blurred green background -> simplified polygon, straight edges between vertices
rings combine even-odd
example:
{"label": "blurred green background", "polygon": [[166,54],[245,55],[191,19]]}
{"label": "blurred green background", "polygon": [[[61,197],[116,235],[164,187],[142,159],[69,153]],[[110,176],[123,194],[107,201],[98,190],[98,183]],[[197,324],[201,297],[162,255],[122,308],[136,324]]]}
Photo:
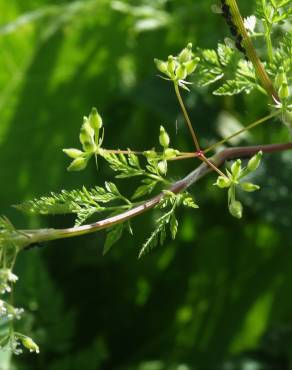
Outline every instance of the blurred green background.
{"label": "blurred green background", "polygon": [[[240,222],[231,218],[226,208],[226,194],[211,187],[215,178],[212,174],[191,189],[200,206],[199,210],[181,212],[179,233],[175,243],[168,238],[164,247],[158,248],[142,260],[137,260],[139,248],[150,232],[154,222],[154,213],[149,213],[134,220],[135,238],[125,236],[107,256],[101,256],[105,232],[66,241],[50,242],[46,248],[24,252],[19,256],[16,271],[20,278],[15,294],[15,305],[26,308],[26,316],[18,325],[37,341],[41,349],[40,355],[25,355],[12,359],[6,354],[0,354],[0,369],[39,370],[200,370],[218,369],[227,370],[292,369],[292,282],[291,213],[292,157],[290,152],[266,157],[256,180],[264,188],[257,195],[245,196],[245,216]],[[78,145],[78,134],[82,119],[95,105],[103,116],[106,130],[105,146],[145,150],[157,144],[159,125],[163,124],[171,134],[172,144],[185,152],[193,148],[173,92],[168,83],[158,78],[152,58],[175,54],[189,42],[204,48],[213,48],[228,35],[228,30],[220,16],[211,12],[212,0],[94,0],[72,1],[26,0],[0,0],[0,197],[1,214],[7,215],[17,227],[23,228],[44,226],[61,227],[72,225],[71,217],[27,217],[9,206],[53,191],[100,184],[113,177],[111,171],[103,165],[98,173],[93,165],[83,173],[69,173],[65,171],[68,161],[60,149]],[[252,122],[266,113],[267,102],[256,93],[244,97],[230,98],[213,97],[210,90],[194,87],[185,99],[193,121],[203,141],[217,140],[229,121]],[[277,124],[271,124],[255,130],[236,144],[277,142],[288,139],[286,130]],[[197,164],[189,161],[171,166],[173,179],[183,176]],[[253,12],[253,2],[239,1],[245,16]],[[121,181],[119,187],[127,193],[130,185]],[[228,120],[225,111],[233,115]]]}

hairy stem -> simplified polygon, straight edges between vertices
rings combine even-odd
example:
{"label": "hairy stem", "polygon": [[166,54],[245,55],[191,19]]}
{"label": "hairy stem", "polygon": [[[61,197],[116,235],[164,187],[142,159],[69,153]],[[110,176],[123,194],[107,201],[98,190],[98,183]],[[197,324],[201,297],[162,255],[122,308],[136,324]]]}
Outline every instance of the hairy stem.
{"label": "hairy stem", "polygon": [[228,0],[228,4],[230,7],[231,13],[233,17],[233,21],[243,38],[242,43],[245,49],[246,49],[246,53],[249,59],[252,63],[255,69],[258,78],[270,97],[272,98],[275,103],[280,102],[280,99],[264,67],[259,58],[251,40],[245,28],[243,20],[239,9],[236,0]]}

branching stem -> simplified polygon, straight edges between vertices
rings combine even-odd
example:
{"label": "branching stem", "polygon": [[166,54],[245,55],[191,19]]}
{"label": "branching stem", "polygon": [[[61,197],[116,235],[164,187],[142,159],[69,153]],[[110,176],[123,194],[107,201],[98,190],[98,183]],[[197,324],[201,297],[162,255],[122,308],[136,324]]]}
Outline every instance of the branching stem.
{"label": "branching stem", "polygon": [[226,177],[226,175],[215,165],[207,158],[205,157],[203,153],[198,157],[202,160],[202,161],[206,163],[207,165],[221,176]]}
{"label": "branching stem", "polygon": [[[164,195],[164,192],[161,193],[150,199],[118,215],[112,216],[88,225],[64,229],[49,229],[27,230],[18,230],[15,234],[15,241],[18,245],[20,241],[24,244],[23,248],[33,243],[41,242],[77,236],[95,232],[99,230],[107,228],[126,221],[143,213],[155,207],[160,202]],[[248,158],[260,151],[267,153],[279,152],[292,149],[292,142],[281,144],[262,145],[228,148],[218,153],[207,160],[219,168],[227,160],[239,158]],[[205,160],[202,164],[181,180],[177,181],[168,188],[174,193],[182,192],[195,183],[207,174],[213,170],[210,165]]]}

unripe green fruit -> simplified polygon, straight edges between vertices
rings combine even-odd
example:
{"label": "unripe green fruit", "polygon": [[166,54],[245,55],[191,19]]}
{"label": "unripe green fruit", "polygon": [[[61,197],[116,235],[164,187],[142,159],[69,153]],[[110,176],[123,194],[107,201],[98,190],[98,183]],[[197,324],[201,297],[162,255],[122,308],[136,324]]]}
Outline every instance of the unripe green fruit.
{"label": "unripe green fruit", "polygon": [[177,64],[175,59],[171,54],[168,58],[167,67],[167,71],[170,76],[174,76],[174,74],[176,67]]}
{"label": "unripe green fruit", "polygon": [[241,187],[244,191],[249,192],[253,192],[260,189],[261,188],[257,185],[247,182],[244,182],[240,184]]}
{"label": "unripe green fruit", "polygon": [[67,149],[63,149],[63,152],[68,156],[73,159],[75,159],[83,155],[85,153],[80,150],[73,148],[69,148]]}
{"label": "unripe green fruit", "polygon": [[251,172],[256,170],[259,166],[262,158],[263,153],[264,152],[260,151],[250,159],[247,166],[248,170],[251,171]]}
{"label": "unripe green fruit", "polygon": [[82,125],[80,133],[79,138],[84,150],[87,152],[90,152],[95,150],[94,133],[94,131],[89,122],[87,118],[85,118],[84,121],[83,125]]}
{"label": "unripe green fruit", "polygon": [[243,209],[241,202],[234,200],[229,205],[229,210],[232,216],[239,219],[242,217]]}
{"label": "unripe green fruit", "polygon": [[287,77],[282,66],[279,68],[279,72],[276,75],[275,80],[275,84],[276,88],[280,88],[281,85],[285,82],[287,82]]}
{"label": "unripe green fruit", "polygon": [[144,156],[148,159],[146,160],[155,160],[157,157],[157,153],[153,150],[147,150],[149,151],[145,151],[143,152]]}
{"label": "unripe green fruit", "polygon": [[279,96],[281,100],[286,100],[289,96],[289,87],[287,83],[288,82],[283,82],[279,89]]}
{"label": "unripe green fruit", "polygon": [[167,161],[165,160],[163,160],[159,162],[157,166],[158,166],[159,173],[162,175],[166,175],[167,171]]}
{"label": "unripe green fruit", "polygon": [[241,160],[240,159],[236,160],[232,165],[231,168],[232,176],[236,179],[239,175],[241,171]]}
{"label": "unripe green fruit", "polygon": [[103,122],[101,117],[97,111],[96,108],[92,108],[92,110],[89,116],[88,120],[90,125],[94,130],[94,131],[98,133],[99,130],[102,126]]}
{"label": "unripe green fruit", "polygon": [[30,352],[34,352],[38,353],[40,352],[39,349],[38,345],[30,338],[28,337],[23,337],[25,338],[21,338],[21,341],[24,347],[28,349]]}
{"label": "unripe green fruit", "polygon": [[226,188],[230,186],[231,182],[232,181],[228,178],[224,176],[219,176],[217,179],[216,183],[213,185],[217,185],[220,188]]}
{"label": "unripe green fruit", "polygon": [[187,70],[187,73],[188,75],[194,72],[197,67],[198,64],[200,60],[200,58],[195,58],[185,63],[184,64]]}
{"label": "unripe green fruit", "polygon": [[165,130],[163,126],[160,126],[160,130],[159,141],[162,147],[167,148],[169,146],[170,140],[169,136]]}
{"label": "unripe green fruit", "polygon": [[68,170],[69,171],[80,171],[86,168],[88,160],[88,158],[83,156],[78,158],[77,158],[69,165]]}
{"label": "unripe green fruit", "polygon": [[172,148],[169,148],[165,149],[164,153],[164,157],[167,159],[171,159],[176,157],[179,153],[179,151]]}
{"label": "unripe green fruit", "polygon": [[168,65],[167,63],[163,61],[158,59],[154,59],[154,61],[158,70],[163,73],[166,74],[167,74],[168,70]]}
{"label": "unripe green fruit", "polygon": [[180,53],[178,57],[179,62],[182,63],[188,62],[192,57],[193,53],[192,52],[192,43],[189,43],[186,48],[183,49]]}
{"label": "unripe green fruit", "polygon": [[184,80],[187,76],[187,69],[185,65],[184,64],[180,64],[176,70],[176,76],[178,80]]}

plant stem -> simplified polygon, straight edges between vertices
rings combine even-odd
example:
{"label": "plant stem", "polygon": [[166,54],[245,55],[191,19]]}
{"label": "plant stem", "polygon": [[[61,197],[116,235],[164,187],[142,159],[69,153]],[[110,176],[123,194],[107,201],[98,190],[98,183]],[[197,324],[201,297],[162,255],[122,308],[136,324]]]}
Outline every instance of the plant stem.
{"label": "plant stem", "polygon": [[192,152],[194,153],[188,153],[182,154],[176,157],[169,159],[167,160],[169,161],[173,161],[182,160],[186,159],[197,158],[198,156],[197,152]]}
{"label": "plant stem", "polygon": [[[164,195],[164,192],[163,192],[150,199],[120,214],[98,221],[94,223],[77,227],[62,229],[49,229],[27,230],[19,230],[15,231],[13,238],[16,245],[22,245],[22,249],[33,243],[72,237],[95,232],[115,225],[124,222],[145,212],[155,207],[160,202]],[[260,151],[267,153],[279,152],[292,149],[292,142],[289,143],[240,147],[228,148],[218,153],[207,160],[219,168],[227,160],[245,157],[248,158]],[[209,164],[205,161],[203,163],[184,178],[176,182],[169,187],[169,190],[176,194],[185,190],[207,174],[212,170]]]}
{"label": "plant stem", "polygon": [[176,95],[183,113],[185,119],[187,123],[188,127],[190,131],[196,148],[196,151],[200,151],[200,148],[198,140],[194,130],[192,126],[192,124],[186,109],[182,98],[179,89],[179,87],[176,81],[174,84]]}
{"label": "plant stem", "polygon": [[138,151],[126,150],[118,150],[120,149],[115,150],[107,149],[102,149],[106,152],[112,154],[124,154],[129,155],[127,154],[143,155],[143,152]]}
{"label": "plant stem", "polygon": [[257,75],[261,83],[269,95],[273,100],[276,103],[280,102],[280,99],[266,71],[259,58],[251,40],[245,28],[243,20],[239,9],[236,0],[228,0],[228,4],[230,7],[231,12],[233,17],[233,21],[243,39],[242,41],[243,45],[246,50],[246,53],[249,59],[252,63],[255,69]]}
{"label": "plant stem", "polygon": [[265,38],[267,47],[268,58],[270,63],[274,62],[273,61],[273,50],[271,36],[271,32],[270,27],[267,23],[267,21],[264,21],[265,34]]}
{"label": "plant stem", "polygon": [[223,139],[212,145],[203,151],[204,153],[205,154],[221,145],[244,132],[248,131],[264,122],[268,121],[268,120],[277,116],[282,112],[277,111],[256,121],[231,135]]}
{"label": "plant stem", "polygon": [[[263,20],[264,28],[264,34],[266,42],[267,50],[269,60],[270,64],[273,60],[273,50],[271,36],[271,26],[268,18],[265,12],[265,19]],[[262,0],[262,8],[264,13],[265,11],[266,7],[267,9],[266,0]]]}
{"label": "plant stem", "polygon": [[221,176],[226,177],[228,177],[217,167],[208,159],[202,154],[199,158],[204,162],[211,168]]}

